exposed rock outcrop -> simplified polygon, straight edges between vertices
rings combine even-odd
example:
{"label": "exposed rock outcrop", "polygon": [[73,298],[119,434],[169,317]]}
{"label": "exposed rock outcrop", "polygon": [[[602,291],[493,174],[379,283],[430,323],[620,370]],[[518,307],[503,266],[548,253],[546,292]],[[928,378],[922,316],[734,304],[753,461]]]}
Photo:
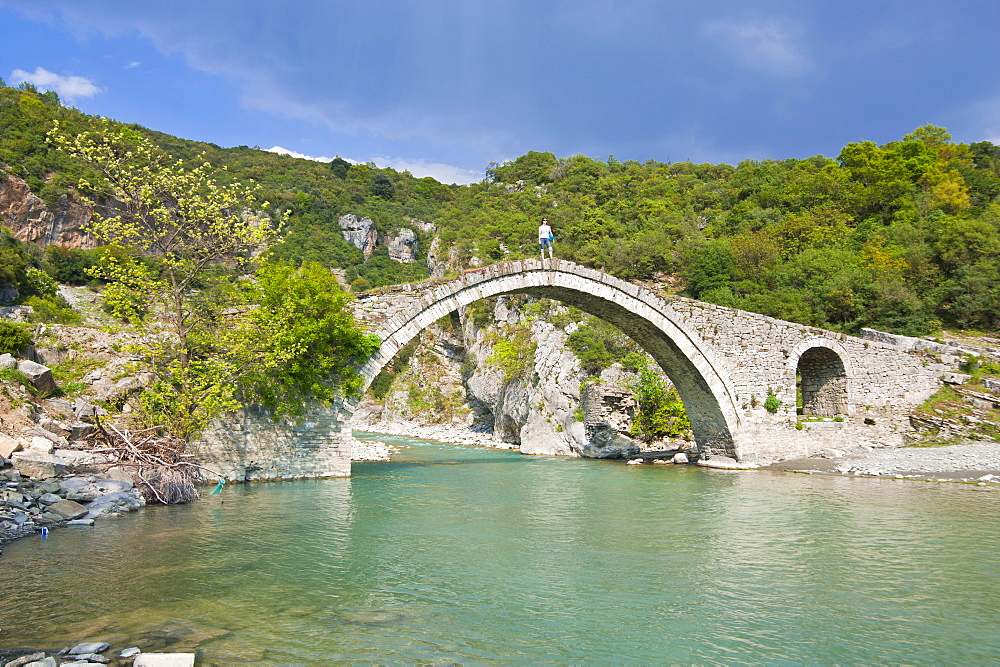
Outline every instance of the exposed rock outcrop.
{"label": "exposed rock outcrop", "polygon": [[[361,250],[366,260],[370,258],[378,246],[387,246],[389,257],[397,262],[408,263],[415,261],[418,250],[418,236],[413,230],[406,228],[400,228],[390,233],[379,233],[375,222],[370,218],[364,217],[360,218],[354,214],[344,214],[337,219],[344,240],[352,244]],[[433,229],[433,225],[419,221],[411,221],[420,229],[426,228]]]}
{"label": "exposed rock outcrop", "polygon": [[385,244],[388,248],[389,257],[397,262],[406,263],[410,263],[415,261],[418,250],[418,240],[415,232],[409,229],[403,228],[396,230],[395,235],[387,235],[380,238],[380,243]]}
{"label": "exposed rock outcrop", "polygon": [[377,246],[377,234],[375,222],[367,217],[359,218],[354,214],[346,214],[338,217],[338,223],[341,228],[344,240],[354,245],[363,252],[365,259],[369,259]]}
{"label": "exposed rock outcrop", "polygon": [[10,175],[0,177],[0,223],[10,229],[12,234],[20,240],[44,246],[52,244],[73,248],[92,248],[97,246],[96,239],[84,230],[92,214],[92,210],[74,197],[62,194],[54,206],[46,206],[43,200],[32,192],[25,181]]}

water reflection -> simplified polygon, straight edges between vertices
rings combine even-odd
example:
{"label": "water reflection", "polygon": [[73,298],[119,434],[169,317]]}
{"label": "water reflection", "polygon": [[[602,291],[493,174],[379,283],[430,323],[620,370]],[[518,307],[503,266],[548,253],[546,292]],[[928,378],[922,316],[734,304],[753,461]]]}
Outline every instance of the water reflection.
{"label": "water reflection", "polygon": [[392,662],[925,662],[992,661],[1000,657],[1000,555],[1000,494],[972,487],[761,472],[733,473],[688,467],[626,466],[618,462],[528,457],[508,452],[415,442],[396,463],[358,464],[353,479],[238,486],[185,508],[154,508],[88,529],[55,531],[46,542],[8,546],[0,573],[0,643],[60,647],[89,638],[173,650],[200,649],[207,660],[316,663],[325,661]]}

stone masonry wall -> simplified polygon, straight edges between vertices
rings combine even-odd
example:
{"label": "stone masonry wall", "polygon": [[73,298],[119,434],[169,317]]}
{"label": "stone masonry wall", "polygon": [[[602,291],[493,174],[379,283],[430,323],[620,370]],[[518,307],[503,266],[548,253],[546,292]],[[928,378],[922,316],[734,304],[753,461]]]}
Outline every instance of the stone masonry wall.
{"label": "stone masonry wall", "polygon": [[[713,350],[726,361],[742,407],[763,401],[761,389],[772,388],[788,415],[794,415],[795,399],[795,374],[799,360],[807,350],[819,347],[833,350],[844,364],[847,376],[848,414],[871,410],[895,410],[921,403],[941,386],[940,372],[929,367],[929,360],[918,355],[903,353],[887,344],[787,322],[762,315],[673,296],[669,304],[712,345]],[[753,408],[745,407],[745,416],[753,417]]]}
{"label": "stone masonry wall", "polygon": [[190,445],[200,462],[229,480],[238,481],[350,476],[351,444],[350,430],[343,421],[342,405],[335,404],[328,406],[312,405],[303,417],[274,420],[270,411],[252,405],[217,420],[201,439]]}

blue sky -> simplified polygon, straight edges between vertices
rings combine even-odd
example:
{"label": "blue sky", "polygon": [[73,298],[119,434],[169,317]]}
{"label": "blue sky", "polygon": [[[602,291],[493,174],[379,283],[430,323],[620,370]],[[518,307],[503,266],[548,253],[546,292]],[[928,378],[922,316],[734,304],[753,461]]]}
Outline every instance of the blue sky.
{"label": "blue sky", "polygon": [[0,0],[0,75],[10,86],[27,79],[87,112],[218,145],[278,147],[308,156],[368,161],[448,182],[477,182],[490,162],[510,160],[531,150],[637,160],[716,162],[826,155],[834,158],[845,143],[859,140],[892,141],[926,123],[945,126],[958,141],[1000,141],[1000,3],[995,0],[796,1],[397,0],[157,0]]}

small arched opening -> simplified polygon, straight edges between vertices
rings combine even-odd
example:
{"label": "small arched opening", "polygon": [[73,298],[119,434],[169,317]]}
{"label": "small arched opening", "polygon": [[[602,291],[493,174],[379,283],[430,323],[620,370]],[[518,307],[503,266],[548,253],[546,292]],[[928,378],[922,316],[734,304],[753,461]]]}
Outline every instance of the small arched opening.
{"label": "small arched opening", "polygon": [[843,359],[835,351],[827,347],[811,347],[802,353],[798,361],[796,372],[802,415],[829,417],[849,414],[848,388],[848,377]]}

